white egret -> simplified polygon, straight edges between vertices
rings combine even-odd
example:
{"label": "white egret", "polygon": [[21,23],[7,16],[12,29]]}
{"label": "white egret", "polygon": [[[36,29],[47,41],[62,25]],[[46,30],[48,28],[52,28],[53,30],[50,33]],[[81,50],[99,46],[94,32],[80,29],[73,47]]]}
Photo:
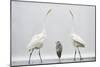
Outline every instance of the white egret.
{"label": "white egret", "polygon": [[[83,48],[84,48],[86,44],[84,40],[78,35],[74,33],[73,34],[72,32],[71,37],[72,35],[73,45],[75,48],[74,60],[76,60],[76,51],[77,53],[76,49],[77,49],[80,56],[80,61],[82,58],[81,53],[79,49],[80,47]],[[75,17],[72,12],[70,8],[69,10],[71,17],[72,15],[72,20],[74,20],[74,16]],[[76,32],[73,30],[74,29],[76,28],[73,28],[75,26],[71,25],[73,26],[72,29],[72,31]],[[74,22],[73,21],[73,23],[74,23]]]}
{"label": "white egret", "polygon": [[[35,49],[39,49],[39,54],[41,62],[42,64],[42,59],[40,53],[40,48],[42,48],[44,41],[45,40],[47,35],[46,32],[45,28],[45,24],[43,24],[43,31],[40,33],[33,36],[27,47],[27,49],[30,53],[28,64],[30,64],[31,57],[34,50]],[[46,14],[46,17],[51,11],[51,10],[50,8]]]}
{"label": "white egret", "polygon": [[61,62],[61,58],[60,60],[61,56],[63,47],[62,46],[59,40],[58,42],[57,40],[56,45],[56,49],[57,55],[59,59],[59,62]]}

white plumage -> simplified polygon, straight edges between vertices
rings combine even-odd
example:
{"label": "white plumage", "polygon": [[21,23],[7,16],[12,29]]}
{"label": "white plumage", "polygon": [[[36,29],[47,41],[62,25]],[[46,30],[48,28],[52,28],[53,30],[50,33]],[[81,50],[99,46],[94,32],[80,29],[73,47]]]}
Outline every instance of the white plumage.
{"label": "white plumage", "polygon": [[[47,35],[46,33],[45,24],[43,24],[43,28],[42,32],[33,36],[27,47],[28,50],[31,50],[32,48],[37,49],[41,48],[43,45],[43,43]],[[50,14],[49,13],[53,10],[51,9],[50,8],[46,14],[46,16]],[[45,17],[44,21],[46,19]]]}
{"label": "white plumage", "polygon": [[[45,24],[43,24],[43,28],[42,32],[33,36],[29,43],[27,47],[28,52],[30,53],[29,60],[28,64],[30,64],[31,56],[34,50],[35,49],[39,49],[39,54],[41,62],[42,64],[42,59],[40,53],[40,48],[42,48],[44,41],[46,38],[47,34],[46,33]],[[50,8],[46,14],[46,17],[51,11],[51,10]],[[44,22],[44,21],[43,20],[43,22]]]}
{"label": "white plumage", "polygon": [[76,44],[73,45],[76,47],[85,47],[86,44],[84,40],[79,36],[75,34],[72,34],[72,39]]}
{"label": "white plumage", "polygon": [[46,31],[42,31],[42,32],[33,36],[27,47],[28,50],[33,49],[31,48],[37,49],[41,48],[43,45],[43,43],[46,37],[47,36]]}
{"label": "white plumage", "polygon": [[[84,40],[78,35],[74,33],[71,34],[72,39],[75,43],[74,46],[77,47],[85,47],[86,44]],[[72,20],[74,20],[74,16],[75,17],[72,11],[70,10],[69,10],[71,17],[72,15]],[[72,31],[76,32],[73,30],[74,29],[76,28],[73,28],[74,26],[74,21],[72,24],[73,27],[72,28]]]}
{"label": "white plumage", "polygon": [[42,29],[44,30],[40,33],[33,36],[27,47],[27,49],[30,54],[29,58],[29,62],[27,63],[31,64],[30,63],[31,56],[34,50],[35,49],[39,49],[39,54],[41,62],[42,64],[42,59],[40,53],[40,48],[42,48],[44,41],[45,40],[47,35],[45,29]]}
{"label": "white plumage", "polygon": [[[71,35],[73,42],[74,47],[77,48],[78,52],[80,56],[80,61],[82,59],[80,50],[79,49],[80,47],[84,48],[86,44],[85,42],[79,35],[72,33]],[[74,16],[72,11],[70,9],[69,11],[70,15],[72,16],[72,20],[74,20],[74,17],[76,16]],[[75,48],[74,60],[76,60],[76,50]],[[76,28],[73,28],[74,27],[73,24],[71,25],[73,26],[72,29],[72,31],[76,32],[73,30],[74,29]]]}

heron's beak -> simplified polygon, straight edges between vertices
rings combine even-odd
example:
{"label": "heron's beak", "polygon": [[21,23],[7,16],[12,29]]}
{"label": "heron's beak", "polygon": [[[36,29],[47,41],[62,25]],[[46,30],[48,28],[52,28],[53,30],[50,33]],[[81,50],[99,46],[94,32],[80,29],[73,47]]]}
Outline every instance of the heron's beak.
{"label": "heron's beak", "polygon": [[49,9],[46,15],[50,15],[49,14],[52,10],[53,9]]}

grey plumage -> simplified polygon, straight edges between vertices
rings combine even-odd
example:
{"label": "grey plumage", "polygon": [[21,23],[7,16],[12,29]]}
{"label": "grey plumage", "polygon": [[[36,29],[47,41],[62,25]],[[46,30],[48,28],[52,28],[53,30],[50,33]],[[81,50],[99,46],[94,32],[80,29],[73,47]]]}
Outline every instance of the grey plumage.
{"label": "grey plumage", "polygon": [[63,49],[61,44],[60,41],[57,41],[56,44],[56,52],[59,59],[59,63],[60,61],[61,56],[62,52],[62,48]]}

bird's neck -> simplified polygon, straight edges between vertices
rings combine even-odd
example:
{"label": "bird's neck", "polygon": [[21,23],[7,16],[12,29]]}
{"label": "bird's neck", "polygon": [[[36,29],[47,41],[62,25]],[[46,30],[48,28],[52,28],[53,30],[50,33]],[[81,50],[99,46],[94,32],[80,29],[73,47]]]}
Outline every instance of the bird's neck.
{"label": "bird's neck", "polygon": [[43,29],[42,32],[44,34],[46,34],[46,29]]}

